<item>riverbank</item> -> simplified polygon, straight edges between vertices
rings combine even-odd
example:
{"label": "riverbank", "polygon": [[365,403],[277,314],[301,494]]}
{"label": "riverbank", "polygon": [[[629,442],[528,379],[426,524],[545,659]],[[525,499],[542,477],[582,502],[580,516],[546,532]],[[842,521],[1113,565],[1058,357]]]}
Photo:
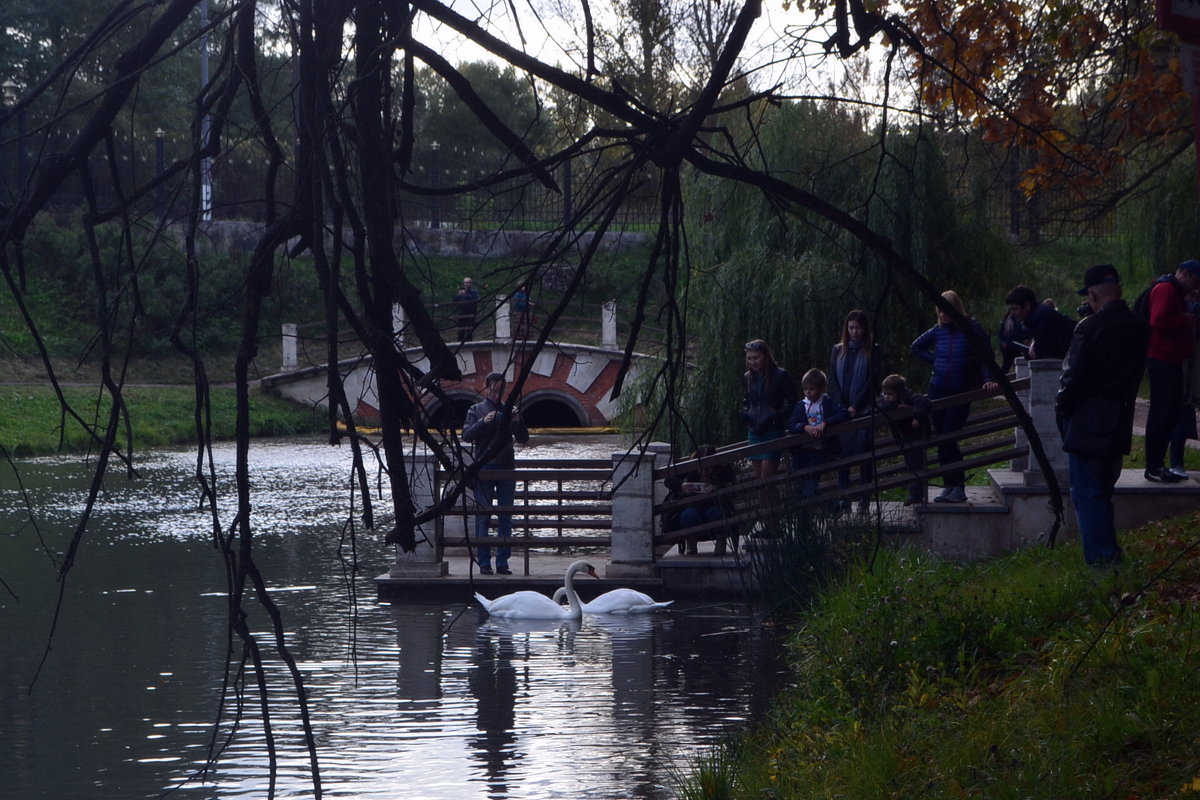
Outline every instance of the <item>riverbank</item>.
{"label": "riverbank", "polygon": [[[94,386],[70,385],[62,387],[63,396],[79,417],[63,416],[57,396],[48,384],[31,383],[13,384],[0,384],[0,443],[10,457],[19,458],[50,454],[95,451],[96,443],[89,431],[104,423],[111,407],[110,399]],[[127,386],[123,391],[135,450],[194,443],[196,439],[195,389],[189,385],[157,385],[153,386]],[[252,395],[250,429],[252,436],[284,436],[321,432],[326,424],[325,415],[256,390]],[[209,422],[213,439],[228,439],[234,437],[236,416],[236,394],[232,387],[219,386],[210,388]],[[126,427],[122,425],[118,438],[126,436]]]}
{"label": "riverbank", "polygon": [[1023,798],[1200,797],[1200,719],[1194,712],[1200,705],[1200,647],[1196,647],[1197,602],[1200,598],[1200,512],[1120,534],[1127,558],[1119,568],[1098,570],[1084,566],[1078,544],[1032,549],[982,564],[950,564],[913,553],[880,553],[872,569],[860,568],[822,594],[792,640],[792,687],[779,698],[769,721],[699,766],[682,797],[865,798],[1019,797]]}

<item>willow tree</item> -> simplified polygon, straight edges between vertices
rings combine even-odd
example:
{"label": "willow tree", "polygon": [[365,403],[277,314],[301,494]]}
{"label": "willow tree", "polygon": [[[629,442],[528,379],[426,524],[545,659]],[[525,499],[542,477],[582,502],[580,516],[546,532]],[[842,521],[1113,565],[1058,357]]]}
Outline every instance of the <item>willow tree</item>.
{"label": "willow tree", "polygon": [[[289,665],[302,710],[304,684],[283,643],[283,624],[257,567],[248,456],[251,365],[257,352],[260,318],[282,258],[305,255],[324,297],[330,441],[342,441],[347,425],[366,525],[406,551],[414,548],[420,524],[441,514],[473,477],[454,432],[433,427],[419,398],[460,375],[455,353],[441,335],[419,288],[419,256],[404,233],[415,216],[405,197],[448,197],[521,183],[552,193],[563,191],[555,176],[568,160],[589,167],[577,176],[571,216],[545,235],[512,279],[533,282],[550,267],[573,266],[560,303],[549,311],[534,352],[543,346],[595,260],[603,235],[613,230],[625,199],[652,175],[658,214],[625,349],[631,354],[652,312],[666,325],[666,357],[655,379],[668,388],[652,417],[676,415],[688,326],[685,285],[690,263],[683,176],[691,173],[757,193],[782,226],[818,218],[871,253],[893,279],[908,282],[954,318],[932,284],[869,220],[868,207],[844,207],[796,174],[780,173],[757,157],[759,110],[785,98],[781,86],[755,86],[754,43],[761,41],[762,0],[742,0],[708,48],[713,56],[676,104],[663,104],[620,79],[629,63],[646,63],[647,52],[607,60],[597,49],[599,19],[585,1],[571,42],[542,16],[499,2],[469,17],[440,0],[308,0],[279,4],[231,0],[214,9],[204,30],[194,24],[203,0],[143,4],[120,0],[47,73],[31,81],[0,121],[11,136],[13,119],[36,111],[32,173],[0,215],[0,265],[14,303],[26,311],[20,274],[31,229],[48,219],[65,185],[79,186],[98,319],[94,351],[97,379],[111,399],[111,414],[92,427],[96,446],[95,481],[60,570],[65,586],[107,469],[136,466],[122,393],[127,342],[139,336],[141,241],[152,247],[182,242],[179,266],[190,288],[169,338],[194,369],[196,392],[197,479],[229,577],[231,637],[227,669],[261,661],[260,647],[242,608],[249,589],[272,616],[277,648]],[[799,78],[822,53],[861,60],[876,43],[882,70],[869,88],[881,154],[887,154],[893,126],[953,108],[956,123],[980,126],[993,139],[1036,149],[1042,158],[1025,174],[1028,190],[1111,175],[1114,147],[1135,140],[1160,117],[1148,112],[1142,129],[1119,122],[1130,97],[1150,104],[1161,83],[1147,79],[1159,49],[1144,50],[1136,20],[1106,25],[1120,13],[1097,1],[1045,4],[1042,14],[1020,3],[901,2],[886,16],[858,0],[815,1],[803,12],[784,3],[791,51],[781,64],[786,79]],[[234,364],[237,389],[236,512],[230,520],[219,515],[206,420],[209,366],[194,336],[207,255],[199,244],[207,229],[209,164],[234,148],[251,149],[264,166],[257,199],[266,216],[245,269],[241,337]],[[416,123],[417,75],[422,68],[437,74],[506,154],[501,170],[460,185],[432,185],[415,166],[414,154],[428,150]],[[211,76],[191,101],[189,148],[150,176],[123,167],[124,130],[142,109],[140,89],[182,59],[193,59],[201,36],[212,42]],[[557,103],[577,135],[554,147],[537,150],[443,53],[449,41],[467,42]],[[336,365],[349,338],[373,360],[383,428],[379,450],[363,449]],[[409,429],[458,480],[436,505],[418,509],[409,492],[404,450]],[[424,369],[406,357],[393,330],[393,305],[403,307],[408,339],[419,343],[428,362]],[[375,456],[390,488],[387,514],[377,512],[366,475]],[[567,68],[530,54],[551,33],[576,62]],[[124,233],[118,258],[100,252],[96,230],[113,224]],[[1009,390],[1036,456],[1057,490],[1035,432]],[[303,712],[315,793],[320,794],[318,750]],[[648,307],[656,280],[675,298],[662,309]],[[179,212],[160,218],[149,210],[161,191]],[[50,381],[57,386],[57,365],[44,345],[40,349]],[[25,314],[34,336],[48,323]],[[1092,74],[1070,71],[1075,64],[1104,67]],[[63,413],[91,423],[63,400]],[[527,377],[528,365],[514,380],[516,394]],[[262,707],[268,710],[266,678],[261,676]],[[1062,85],[1041,80],[1062,74]]]}

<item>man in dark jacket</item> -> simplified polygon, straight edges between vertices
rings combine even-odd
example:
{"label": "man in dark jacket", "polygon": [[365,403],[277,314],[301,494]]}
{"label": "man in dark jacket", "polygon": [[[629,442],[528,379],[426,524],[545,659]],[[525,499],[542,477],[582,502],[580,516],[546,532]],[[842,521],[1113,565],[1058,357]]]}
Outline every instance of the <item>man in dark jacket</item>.
{"label": "man in dark jacket", "polygon": [[1005,300],[1009,314],[1033,339],[1027,357],[1039,359],[1047,358],[1062,359],[1066,354],[1070,345],[1075,325],[1074,321],[1047,305],[1038,302],[1032,288],[1019,284],[1009,292]]}
{"label": "man in dark jacket", "polygon": [[1080,294],[1086,295],[1094,313],[1078,322],[1067,354],[1056,399],[1056,413],[1069,457],[1071,493],[1086,562],[1092,565],[1120,562],[1121,550],[1116,540],[1112,500],[1115,484],[1121,473],[1123,456],[1130,451],[1135,398],[1145,367],[1145,350],[1149,337],[1148,325],[1122,301],[1119,274],[1112,265],[1104,264],[1088,268]]}
{"label": "man in dark jacket", "polygon": [[1148,299],[1150,332],[1146,364],[1150,393],[1150,406],[1146,426],[1146,457],[1144,478],[1158,482],[1174,482],[1185,479],[1163,467],[1170,438],[1184,410],[1183,365],[1191,356],[1194,343],[1195,317],[1188,312],[1186,296],[1200,285],[1200,261],[1188,260],[1179,265],[1174,275],[1163,276],[1152,285]]}
{"label": "man in dark jacket", "polygon": [[[484,461],[483,469],[513,469],[515,461],[513,439],[522,443],[528,441],[529,433],[517,407],[513,406],[511,420],[505,420],[503,408],[503,393],[507,382],[502,373],[491,373],[485,380],[484,399],[469,408],[464,423],[462,437],[464,441],[473,443],[475,459]],[[513,506],[516,480],[488,480],[480,478],[476,482],[474,493],[477,510],[475,518],[475,538],[486,538],[491,516],[489,512],[494,500],[500,506]],[[495,573],[503,575],[511,574],[508,563],[512,548],[504,546],[497,548]],[[480,545],[477,549],[477,559],[481,574],[492,575],[491,548]],[[511,513],[501,512],[497,515],[498,536],[505,538],[511,537],[512,527]]]}

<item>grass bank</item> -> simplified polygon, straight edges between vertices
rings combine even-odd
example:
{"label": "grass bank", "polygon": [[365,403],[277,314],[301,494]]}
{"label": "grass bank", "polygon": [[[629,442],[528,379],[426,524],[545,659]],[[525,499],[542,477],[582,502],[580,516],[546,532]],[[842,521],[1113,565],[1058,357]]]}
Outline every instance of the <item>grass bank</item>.
{"label": "grass bank", "polygon": [[735,744],[698,764],[683,786],[684,798],[1200,798],[1200,628],[1196,609],[1200,594],[1199,513],[1121,534],[1127,557],[1119,569],[1086,568],[1078,545],[1031,549],[986,563],[954,564],[911,553],[881,553],[871,569],[863,565],[821,595],[791,641],[792,685],[779,699],[771,719]]}
{"label": "grass bank", "polygon": [[[87,430],[107,419],[110,402],[93,387],[69,386],[63,388],[64,396],[84,422],[62,415],[57,397],[48,385],[0,385],[0,443],[11,457],[27,457],[62,452],[82,452],[96,447]],[[196,441],[194,416],[195,394],[191,386],[126,387],[123,394],[128,408],[134,450],[191,443]],[[308,409],[263,393],[254,393],[251,405],[251,435],[256,436],[278,436],[320,432],[325,418]],[[212,435],[216,439],[232,439],[235,429],[235,390],[231,388],[214,388],[210,390]]]}

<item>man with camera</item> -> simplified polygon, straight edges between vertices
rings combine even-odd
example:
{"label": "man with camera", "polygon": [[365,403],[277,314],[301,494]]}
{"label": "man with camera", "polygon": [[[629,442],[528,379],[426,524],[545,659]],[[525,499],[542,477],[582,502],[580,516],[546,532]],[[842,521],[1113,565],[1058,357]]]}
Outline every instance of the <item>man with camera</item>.
{"label": "man with camera", "polygon": [[[507,381],[502,373],[490,373],[485,380],[484,399],[469,408],[464,422],[462,439],[473,444],[473,454],[484,470],[512,470],[515,462],[514,440],[521,443],[528,441],[528,430],[515,403],[510,417],[505,414],[503,396]],[[487,537],[491,515],[487,512],[494,504],[504,507],[511,507],[514,501],[516,480],[507,479],[489,479],[477,478],[474,489],[477,512],[475,516],[475,537],[481,539]],[[477,549],[477,560],[481,574],[492,575],[491,548],[481,544]],[[511,575],[508,563],[512,548],[504,546],[497,548],[495,574]],[[512,531],[511,512],[496,513],[498,536],[510,539]]]}

